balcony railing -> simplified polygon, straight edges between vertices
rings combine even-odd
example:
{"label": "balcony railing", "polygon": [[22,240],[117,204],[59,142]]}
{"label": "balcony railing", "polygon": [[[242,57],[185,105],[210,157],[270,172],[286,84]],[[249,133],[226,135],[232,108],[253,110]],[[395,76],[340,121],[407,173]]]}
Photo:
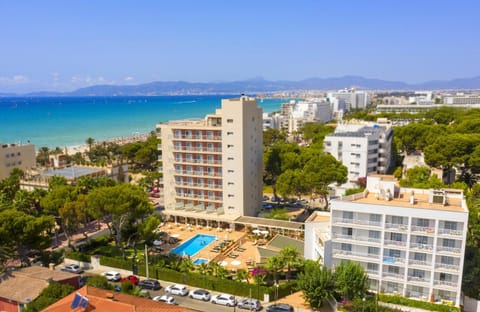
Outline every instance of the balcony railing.
{"label": "balcony railing", "polygon": [[178,146],[174,146],[174,150],[177,151],[183,151],[200,152],[204,152],[221,153],[223,149],[219,148],[212,148],[196,147]]}
{"label": "balcony railing", "polygon": [[459,230],[454,230],[442,228],[439,228],[438,231],[439,234],[447,235],[458,236],[462,236],[463,234],[463,232]]}
{"label": "balcony railing", "polygon": [[403,274],[392,273],[386,272],[387,273],[383,273],[383,277],[386,278],[401,280],[405,279]]}
{"label": "balcony railing", "polygon": [[457,265],[441,263],[435,263],[435,267],[441,269],[445,269],[453,271],[459,271],[459,267],[458,263]]}
{"label": "balcony railing", "polygon": [[421,260],[409,259],[409,264],[412,265],[430,266],[431,266],[431,263],[426,261]]}
{"label": "balcony railing", "polygon": [[174,139],[189,140],[214,140],[218,141],[221,140],[222,137],[220,136],[208,135],[174,135]]}
{"label": "balcony railing", "polygon": [[386,228],[389,229],[395,229],[405,231],[408,229],[408,225],[406,224],[392,223],[388,223],[388,221],[385,225]]}
{"label": "balcony railing", "polygon": [[415,276],[408,276],[408,281],[414,282],[429,283],[430,279],[425,277]]}
{"label": "balcony railing", "polygon": [[415,243],[411,243],[410,246],[410,248],[414,249],[429,250],[433,250],[433,245],[427,244]]}
{"label": "balcony railing", "polygon": [[392,245],[396,246],[405,247],[406,245],[406,241],[387,240],[384,240],[384,245]]}
{"label": "balcony railing", "polygon": [[186,193],[180,194],[182,193],[176,193],[176,197],[183,198],[187,198],[191,199],[191,198],[208,201],[222,201],[223,199],[222,197],[218,196],[211,196],[199,194],[190,194]]}
{"label": "balcony railing", "polygon": [[438,252],[445,252],[454,253],[456,254],[461,253],[461,249],[460,248],[450,247],[438,246],[437,249]]}
{"label": "balcony railing", "polygon": [[380,239],[372,238],[370,238],[366,236],[351,235],[339,234],[334,233],[333,236],[333,238],[345,239],[348,240],[361,241],[375,243],[380,243],[381,241]]}
{"label": "balcony railing", "polygon": [[203,188],[216,189],[221,189],[223,185],[219,184],[215,184],[201,183],[197,183],[175,182],[175,185],[178,186],[183,187],[200,188],[205,189]]}
{"label": "balcony railing", "polygon": [[366,220],[357,219],[339,218],[334,218],[334,223],[340,223],[353,224],[366,225],[379,227],[383,224],[380,222],[378,222]]}
{"label": "balcony railing", "polygon": [[396,264],[394,265],[402,264],[406,261],[404,260],[406,259],[402,258],[388,256],[384,256],[383,258],[383,262],[386,264]]}
{"label": "balcony railing", "polygon": [[180,175],[202,176],[213,177],[221,177],[222,175],[222,173],[218,172],[197,171],[177,170],[175,170],[175,174]]}
{"label": "balcony railing", "polygon": [[442,286],[457,287],[458,283],[453,281],[438,280],[434,280],[434,285],[437,286]]}
{"label": "balcony railing", "polygon": [[378,259],[379,257],[379,255],[364,253],[355,252],[342,250],[334,250],[333,253],[334,255],[341,256],[346,256],[359,257],[373,259]]}
{"label": "balcony railing", "polygon": [[175,158],[174,162],[179,163],[186,163],[205,164],[212,164],[221,165],[223,161],[219,160],[208,160],[204,159],[180,158]]}
{"label": "balcony railing", "polygon": [[412,226],[411,229],[412,232],[420,232],[428,234],[434,234],[435,232],[434,228],[432,227],[414,226]]}

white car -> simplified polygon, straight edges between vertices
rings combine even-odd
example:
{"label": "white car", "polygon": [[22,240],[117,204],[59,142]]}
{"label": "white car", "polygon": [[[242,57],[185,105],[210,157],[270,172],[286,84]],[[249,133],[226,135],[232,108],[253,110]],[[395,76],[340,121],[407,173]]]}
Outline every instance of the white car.
{"label": "white car", "polygon": [[185,285],[175,284],[166,287],[165,292],[168,294],[179,295],[184,296],[188,295],[188,290]]}
{"label": "white car", "polygon": [[165,303],[174,305],[177,304],[175,300],[176,299],[171,296],[165,295],[161,296],[156,296],[152,298],[152,300],[160,302],[165,302]]}
{"label": "white car", "polygon": [[113,281],[115,282],[120,281],[121,277],[120,273],[119,273],[115,271],[107,271],[109,272],[104,272],[102,275],[106,277],[108,281]]}
{"label": "white car", "polygon": [[220,294],[212,297],[211,302],[211,303],[216,304],[224,305],[229,307],[233,307],[238,303],[233,295],[225,294]]}
{"label": "white car", "polygon": [[61,267],[61,271],[69,272],[71,273],[80,274],[84,272],[78,265],[74,264],[70,264]]}
{"label": "white car", "polygon": [[208,301],[210,301],[211,297],[210,292],[206,290],[202,289],[195,289],[197,290],[192,290],[189,295],[190,297],[191,298],[199,300]]}

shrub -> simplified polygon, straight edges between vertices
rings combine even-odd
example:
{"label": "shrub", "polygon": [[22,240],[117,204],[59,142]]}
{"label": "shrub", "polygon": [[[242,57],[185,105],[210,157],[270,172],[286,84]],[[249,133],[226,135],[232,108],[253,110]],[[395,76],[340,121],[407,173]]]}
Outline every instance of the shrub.
{"label": "shrub", "polygon": [[418,308],[432,311],[447,312],[459,312],[459,309],[456,307],[446,305],[438,304],[422,301],[410,299],[397,295],[393,295],[379,294],[379,301],[383,302],[401,305]]}

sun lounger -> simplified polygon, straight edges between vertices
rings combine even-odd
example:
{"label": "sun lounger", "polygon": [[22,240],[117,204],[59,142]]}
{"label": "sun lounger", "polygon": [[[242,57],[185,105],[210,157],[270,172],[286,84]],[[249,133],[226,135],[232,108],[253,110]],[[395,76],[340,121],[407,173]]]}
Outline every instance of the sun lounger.
{"label": "sun lounger", "polygon": [[230,253],[229,256],[231,258],[237,258],[239,255],[238,254]]}
{"label": "sun lounger", "polygon": [[241,247],[237,247],[235,250],[240,252],[244,252],[246,249]]}

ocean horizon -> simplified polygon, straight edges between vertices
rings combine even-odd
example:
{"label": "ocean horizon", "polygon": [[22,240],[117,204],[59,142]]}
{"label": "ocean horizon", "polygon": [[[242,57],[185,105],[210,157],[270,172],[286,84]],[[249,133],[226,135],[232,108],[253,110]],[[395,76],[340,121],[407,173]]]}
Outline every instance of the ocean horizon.
{"label": "ocean horizon", "polygon": [[[205,95],[203,96],[151,96],[85,97],[10,97],[0,98],[0,142],[22,144],[29,142],[35,145],[36,150],[45,146],[51,149],[85,144],[86,139],[91,137],[98,141],[124,137],[154,131],[157,123],[180,119],[194,119],[203,118],[206,114],[214,113],[216,108],[221,108],[221,98],[235,98],[239,95]],[[266,113],[280,110],[282,104],[291,99],[275,99],[267,98],[256,102]]]}

